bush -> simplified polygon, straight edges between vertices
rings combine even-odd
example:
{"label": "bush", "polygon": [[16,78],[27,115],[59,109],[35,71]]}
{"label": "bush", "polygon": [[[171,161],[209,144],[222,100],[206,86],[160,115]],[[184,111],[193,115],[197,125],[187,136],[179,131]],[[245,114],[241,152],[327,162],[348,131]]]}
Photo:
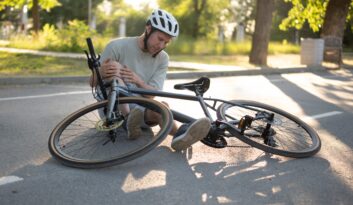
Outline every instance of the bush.
{"label": "bush", "polygon": [[56,29],[54,25],[45,24],[42,30],[37,34],[31,33],[31,35],[16,35],[11,37],[9,46],[11,47],[20,48],[40,50],[62,51],[67,52],[82,52],[83,49],[86,49],[86,41],[85,41],[87,37],[95,37],[97,34],[89,29],[89,28],[83,21],[73,20],[74,21],[69,21],[67,26],[62,29]]}
{"label": "bush", "polygon": [[63,51],[78,52],[82,51],[86,44],[85,39],[90,36],[94,36],[94,32],[90,30],[88,26],[82,21],[76,20],[72,20],[74,21],[69,21],[67,26],[63,29],[58,32],[58,37],[61,41],[59,48]]}

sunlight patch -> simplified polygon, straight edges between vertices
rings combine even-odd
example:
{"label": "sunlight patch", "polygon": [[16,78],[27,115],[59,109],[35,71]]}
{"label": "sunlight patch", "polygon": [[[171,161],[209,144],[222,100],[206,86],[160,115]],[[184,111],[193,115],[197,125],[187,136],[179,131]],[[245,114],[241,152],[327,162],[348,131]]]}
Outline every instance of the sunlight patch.
{"label": "sunlight patch", "polygon": [[163,171],[151,171],[141,178],[137,178],[130,173],[127,176],[124,183],[123,182],[122,190],[127,193],[132,192],[154,188],[159,187],[165,186],[166,184],[166,173]]}

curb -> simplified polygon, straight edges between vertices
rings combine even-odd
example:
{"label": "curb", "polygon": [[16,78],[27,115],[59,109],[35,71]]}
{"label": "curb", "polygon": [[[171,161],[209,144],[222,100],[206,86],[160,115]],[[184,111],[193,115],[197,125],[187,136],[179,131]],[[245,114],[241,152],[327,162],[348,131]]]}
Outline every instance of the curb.
{"label": "curb", "polygon": [[[300,73],[311,72],[315,73],[320,72],[327,72],[324,67],[318,66],[320,67],[295,68],[280,68],[282,69],[274,68],[265,68],[256,70],[254,69],[250,70],[220,71],[216,72],[212,71],[199,72],[201,71],[185,72],[167,72],[167,80],[174,79],[194,79],[198,78],[202,76],[214,78],[217,77],[238,76],[255,75],[275,75],[293,73]],[[89,79],[89,76],[69,76],[65,77],[18,77],[4,78],[0,78],[0,85],[19,85],[42,84],[54,84],[77,83],[88,83]]]}

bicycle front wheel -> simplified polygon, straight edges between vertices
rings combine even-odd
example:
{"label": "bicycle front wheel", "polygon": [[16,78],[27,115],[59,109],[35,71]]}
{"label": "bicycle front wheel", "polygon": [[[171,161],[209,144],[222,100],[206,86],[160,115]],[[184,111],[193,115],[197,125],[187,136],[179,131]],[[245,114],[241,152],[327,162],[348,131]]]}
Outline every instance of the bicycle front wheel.
{"label": "bicycle front wheel", "polygon": [[[235,104],[222,103],[217,110],[217,118],[232,122],[236,122],[246,115],[255,117],[262,113],[270,113],[274,114],[273,120],[268,120],[265,118],[254,119],[251,123],[251,125],[246,128],[243,133],[239,132],[233,132],[235,137],[248,144],[269,153],[296,158],[308,157],[315,154],[320,150],[321,144],[320,138],[314,130],[307,124],[298,118],[283,110],[261,103],[250,101],[239,101],[235,100],[230,102]],[[271,128],[267,130],[267,134],[276,142],[270,145],[266,144],[263,135],[264,131],[269,124]]]}
{"label": "bicycle front wheel", "polygon": [[120,121],[107,128],[103,126],[104,122],[103,111],[109,101],[102,101],[87,106],[73,113],[67,117],[56,126],[50,135],[48,144],[51,155],[65,165],[80,168],[97,168],[111,166],[123,163],[134,159],[143,155],[161,143],[168,134],[172,126],[173,117],[169,109],[161,103],[150,99],[137,97],[122,97],[116,102],[120,105],[127,104],[133,104],[153,111],[160,114],[163,124],[145,130],[139,138],[132,140],[127,138],[127,133]]}

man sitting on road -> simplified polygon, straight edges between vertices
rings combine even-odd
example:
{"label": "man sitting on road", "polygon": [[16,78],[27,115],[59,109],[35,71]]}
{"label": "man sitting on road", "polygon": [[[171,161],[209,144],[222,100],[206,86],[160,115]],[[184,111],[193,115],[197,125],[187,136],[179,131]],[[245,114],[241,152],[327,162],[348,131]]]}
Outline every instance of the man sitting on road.
{"label": "man sitting on road", "polygon": [[[153,11],[146,24],[144,33],[136,37],[128,37],[112,40],[105,48],[101,56],[101,64],[100,73],[103,80],[108,81],[117,78],[120,85],[136,87],[146,89],[151,89],[162,90],[167,73],[169,58],[168,54],[163,50],[171,40],[179,35],[179,25],[175,18],[169,13],[160,9]],[[170,134],[174,135],[171,146],[174,150],[184,150],[196,142],[206,137],[211,127],[209,118],[201,118],[190,124],[183,124],[178,131],[175,122]],[[129,139],[135,139],[141,136],[142,130],[148,128],[153,125],[161,124],[161,119],[159,115],[150,110],[141,109],[141,107],[129,105],[129,107],[121,108],[123,114],[127,115],[127,130]],[[96,77],[91,75],[90,86],[97,87]],[[151,98],[154,96],[143,96]]]}

